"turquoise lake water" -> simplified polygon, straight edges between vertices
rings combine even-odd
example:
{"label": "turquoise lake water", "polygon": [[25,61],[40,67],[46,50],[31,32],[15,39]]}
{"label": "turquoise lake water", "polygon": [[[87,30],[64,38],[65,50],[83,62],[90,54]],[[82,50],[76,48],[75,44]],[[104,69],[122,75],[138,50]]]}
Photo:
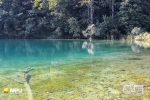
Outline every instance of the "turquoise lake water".
{"label": "turquoise lake water", "polygon": [[[45,67],[50,64],[58,64],[71,62],[78,61],[82,61],[82,59],[104,58],[110,57],[114,57],[117,55],[125,54],[128,53],[132,53],[132,51],[131,46],[124,43],[116,42],[111,43],[111,41],[95,41],[91,42],[82,40],[83,41],[77,40],[31,40],[0,40],[0,68],[5,69],[16,68],[33,67],[37,67],[40,65],[45,66]],[[92,48],[91,46],[92,44]],[[92,50],[92,54],[91,52]]]}
{"label": "turquoise lake water", "polygon": [[[150,50],[146,44],[143,48],[140,44],[131,43],[116,41],[101,41],[95,40],[91,41],[85,40],[0,40],[0,91],[0,100],[150,100]],[[132,86],[137,85],[142,85],[144,90],[143,94],[141,94],[136,91],[130,94],[125,94],[130,92],[130,88],[124,88],[127,84]],[[11,93],[4,93],[3,88],[21,88],[24,92]],[[25,72],[30,67],[34,69],[24,74],[17,69],[19,69]],[[27,91],[32,91],[32,94]],[[20,82],[24,82],[21,85]]]}

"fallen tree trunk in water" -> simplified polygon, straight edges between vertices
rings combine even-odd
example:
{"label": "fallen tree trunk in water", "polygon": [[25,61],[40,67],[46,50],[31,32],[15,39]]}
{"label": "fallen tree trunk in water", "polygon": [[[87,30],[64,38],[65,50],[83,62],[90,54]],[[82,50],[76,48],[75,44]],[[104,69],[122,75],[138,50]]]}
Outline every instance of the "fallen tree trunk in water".
{"label": "fallen tree trunk in water", "polygon": [[33,100],[33,97],[31,88],[29,84],[29,80],[27,76],[25,75],[32,70],[34,69],[29,68],[25,71],[19,70],[21,74],[22,82],[20,83],[23,83],[26,89],[28,96],[28,100]]}

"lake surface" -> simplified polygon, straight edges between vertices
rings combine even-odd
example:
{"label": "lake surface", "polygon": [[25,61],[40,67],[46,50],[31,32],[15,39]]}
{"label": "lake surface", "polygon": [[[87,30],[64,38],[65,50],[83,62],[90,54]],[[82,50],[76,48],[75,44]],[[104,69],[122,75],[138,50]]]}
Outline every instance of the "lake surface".
{"label": "lake surface", "polygon": [[[27,87],[22,84],[18,83],[23,80],[17,77],[21,74],[17,69],[27,72],[25,78],[32,91],[34,100],[85,100],[113,100],[132,99],[141,100],[141,98],[146,100],[150,99],[150,49],[141,47],[133,43],[124,43],[117,41],[102,41],[94,40],[91,42],[87,40],[0,40],[0,80],[0,87],[2,91],[0,91],[0,100],[22,100],[29,99],[29,95],[27,91]],[[11,93],[3,93],[3,88],[19,88],[23,89],[23,92]],[[130,92],[129,84],[132,87],[137,86],[138,90]],[[31,67],[32,71],[24,71],[30,67]]]}
{"label": "lake surface", "polygon": [[[8,69],[13,68],[32,67],[39,67],[37,66],[41,64],[41,65],[46,66],[50,64],[74,62],[75,61],[82,61],[82,59],[97,58],[101,58],[114,57],[114,55],[118,55],[122,54],[131,53],[132,51],[130,47],[130,45],[125,44],[116,42],[112,43],[109,41],[104,41],[98,42],[100,41],[94,41],[92,42],[75,40],[74,41],[70,40],[0,40],[0,65],[1,67],[0,68]],[[93,53],[90,52],[90,48],[91,50]]]}

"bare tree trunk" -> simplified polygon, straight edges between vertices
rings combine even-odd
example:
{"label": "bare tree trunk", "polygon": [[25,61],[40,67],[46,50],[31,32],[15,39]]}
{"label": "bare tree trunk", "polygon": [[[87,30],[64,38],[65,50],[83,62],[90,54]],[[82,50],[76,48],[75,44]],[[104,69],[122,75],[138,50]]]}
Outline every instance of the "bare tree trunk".
{"label": "bare tree trunk", "polygon": [[90,22],[90,7],[91,6],[87,5],[88,9],[88,25]]}
{"label": "bare tree trunk", "polygon": [[111,8],[112,12],[112,29],[114,26],[114,0],[112,0]]}
{"label": "bare tree trunk", "polygon": [[93,24],[93,16],[94,12],[93,5],[93,0],[91,0],[90,7],[90,24]]}
{"label": "bare tree trunk", "polygon": [[20,75],[22,79],[22,82],[20,83],[23,83],[26,89],[28,96],[28,100],[33,100],[33,97],[32,90],[28,82],[28,77],[25,75],[33,69],[28,68],[26,71],[19,70],[21,75]]}
{"label": "bare tree trunk", "polygon": [[91,6],[90,11],[90,24],[93,24],[93,8]]}
{"label": "bare tree trunk", "polygon": [[86,5],[88,9],[88,24],[93,24],[93,16],[94,12],[93,5],[93,0],[90,0],[90,2],[87,2]]}

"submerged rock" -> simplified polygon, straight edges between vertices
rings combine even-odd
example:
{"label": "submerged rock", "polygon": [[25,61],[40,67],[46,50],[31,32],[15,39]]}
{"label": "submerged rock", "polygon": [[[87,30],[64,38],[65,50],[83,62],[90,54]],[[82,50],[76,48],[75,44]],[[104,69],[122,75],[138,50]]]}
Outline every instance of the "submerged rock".
{"label": "submerged rock", "polygon": [[136,57],[133,57],[129,58],[123,58],[123,60],[143,60],[140,58]]}

